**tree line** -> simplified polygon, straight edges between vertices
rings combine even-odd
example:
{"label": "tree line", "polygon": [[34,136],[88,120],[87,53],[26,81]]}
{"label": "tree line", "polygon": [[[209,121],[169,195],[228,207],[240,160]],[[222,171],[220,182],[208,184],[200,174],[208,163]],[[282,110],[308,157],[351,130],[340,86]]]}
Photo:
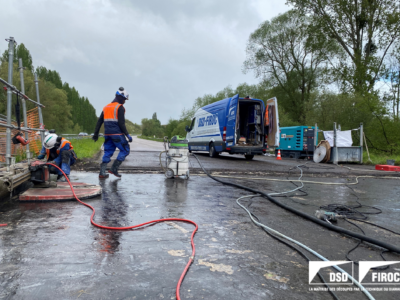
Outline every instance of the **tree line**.
{"label": "tree line", "polygon": [[241,84],[235,88],[229,86],[214,95],[207,94],[194,100],[191,108],[184,109],[179,119],[170,119],[166,126],[170,133],[177,132],[184,135],[184,127],[189,124],[196,110],[203,106],[236,94],[265,100],[277,96],[281,126],[306,125],[310,126],[316,123],[324,130],[332,130],[334,121],[341,124],[342,130],[358,128],[362,121],[369,147],[381,153],[392,154],[400,151],[400,122],[399,118],[400,88],[400,8],[398,1],[386,0],[356,0],[352,1],[332,0],[287,0],[292,9],[264,22],[250,35],[246,49],[246,59],[243,64],[243,73],[253,73],[260,82],[254,85]]}

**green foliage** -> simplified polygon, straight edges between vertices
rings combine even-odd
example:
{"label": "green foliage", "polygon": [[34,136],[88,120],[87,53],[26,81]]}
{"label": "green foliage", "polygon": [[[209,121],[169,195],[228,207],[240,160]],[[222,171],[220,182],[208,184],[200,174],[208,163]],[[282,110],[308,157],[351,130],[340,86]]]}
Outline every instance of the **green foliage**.
{"label": "green foliage", "polygon": [[134,123],[127,119],[125,119],[125,123],[127,130],[129,134],[134,135],[141,134],[142,131],[141,126],[135,123]]}
{"label": "green foliage", "polygon": [[[22,42],[21,44],[17,45],[14,44],[14,55],[13,62],[18,64],[18,61],[20,57],[22,59],[23,67],[31,72],[33,72],[34,69],[32,63],[32,57],[29,51]],[[9,61],[9,56],[8,49],[3,52],[1,59],[0,57],[0,64],[3,63],[8,63]]]}
{"label": "green foliage", "polygon": [[328,36],[337,41],[341,48],[344,55],[340,57],[333,57],[330,62],[344,89],[362,95],[373,91],[376,82],[379,78],[384,58],[394,43],[400,38],[400,8],[398,1],[388,0],[373,1],[369,0],[356,0],[352,1],[334,0],[288,0],[287,2],[295,7],[298,12],[311,16],[314,25],[310,27],[310,33],[319,36]]}
{"label": "green foliage", "polygon": [[256,76],[262,78],[267,88],[274,90],[274,94],[280,99],[280,104],[291,118],[301,123],[305,121],[307,109],[311,100],[311,95],[316,88],[324,85],[328,79],[328,70],[327,57],[338,51],[335,43],[326,38],[317,38],[309,33],[310,18],[302,15],[294,10],[287,12],[261,24],[259,28],[250,35],[247,50],[247,59],[244,64],[245,71],[254,71]]}
{"label": "green foliage", "polygon": [[104,142],[103,138],[100,138],[98,142],[94,142],[91,138],[83,138],[81,139],[71,139],[70,141],[72,145],[74,148],[74,150],[77,155],[78,159],[86,158],[90,158],[100,151],[101,146],[101,142]]}
{"label": "green foliage", "polygon": [[393,155],[395,154],[382,154],[382,152],[375,151],[371,151],[369,158],[367,151],[363,151],[363,163],[366,164],[371,165],[382,164],[386,165],[387,164],[387,160],[395,160],[395,165],[398,166],[400,165],[400,156],[399,154]]}
{"label": "green foliage", "polygon": [[146,118],[142,119],[142,127],[141,125],[142,131],[142,135],[151,137],[156,136],[154,137],[162,138],[164,135],[164,129],[161,125],[160,121],[157,118],[156,113],[154,113],[152,119],[148,119]]}
{"label": "green foliage", "polygon": [[171,137],[177,135],[181,136],[182,137],[186,137],[187,132],[185,131],[185,127],[190,125],[191,122],[188,119],[187,121],[183,121],[178,124],[178,125],[173,131],[171,135]]}
{"label": "green foliage", "polygon": [[57,88],[62,89],[63,87],[63,85],[60,74],[56,71],[48,70],[44,67],[42,66],[40,66],[36,68],[36,72],[38,76],[41,80],[44,80],[53,83]]}
{"label": "green foliage", "polygon": [[174,129],[178,127],[179,123],[179,120],[177,120],[170,118],[165,128],[164,132],[165,136],[166,136],[170,139],[173,135],[172,132],[173,134]]}
{"label": "green foliage", "polygon": [[22,42],[21,44],[17,46],[16,51],[16,57],[22,59],[22,63],[23,67],[24,67],[31,72],[33,72],[33,64],[32,57],[29,51]]}
{"label": "green foliage", "polygon": [[[71,115],[71,108],[68,104],[66,93],[61,89],[56,88],[52,83],[45,81],[40,81],[39,84],[40,97],[41,103],[46,107],[42,109],[43,117],[45,122],[46,128],[53,128],[57,130],[57,132],[65,132],[72,128]],[[25,89],[26,95],[32,99],[36,99],[36,92],[35,88],[34,77],[31,72],[25,72],[24,77]],[[0,105],[0,114],[6,114],[6,94],[0,91]],[[18,65],[14,62],[13,83],[16,86],[20,86],[20,78],[18,70]],[[8,63],[2,63],[0,66],[0,78],[8,78]],[[33,103],[26,101],[27,111],[35,107]],[[16,102],[16,96],[13,94],[13,106]],[[13,107],[12,112],[12,118],[15,119],[15,112]],[[22,114],[21,115],[21,121],[23,121]]]}

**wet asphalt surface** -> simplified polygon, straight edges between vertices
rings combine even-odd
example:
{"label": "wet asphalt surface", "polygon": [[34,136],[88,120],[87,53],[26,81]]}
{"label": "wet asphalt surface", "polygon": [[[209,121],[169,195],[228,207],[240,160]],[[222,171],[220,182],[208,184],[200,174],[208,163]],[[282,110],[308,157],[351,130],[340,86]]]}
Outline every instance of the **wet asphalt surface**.
{"label": "wet asphalt surface", "polygon": [[[8,227],[0,227],[0,299],[175,299],[176,285],[191,253],[190,238],[193,226],[182,222],[161,223],[130,231],[112,231],[95,228],[90,223],[91,210],[74,201],[43,203],[21,203],[4,199],[0,204],[0,223],[8,223]],[[236,204],[236,198],[251,193],[215,182],[206,176],[194,175],[189,179],[167,179],[161,174],[123,174],[122,179],[110,178],[101,182],[93,172],[72,172],[71,180],[102,185],[102,196],[85,201],[96,208],[95,222],[108,226],[128,226],[162,218],[184,218],[198,222],[199,229],[195,237],[196,256],[182,285],[181,299],[333,299],[328,292],[309,291],[308,278],[308,262],[295,251],[272,238],[252,223],[245,211]],[[364,205],[372,205],[381,209],[382,213],[368,215],[369,221],[400,232],[399,180],[386,178],[360,178],[358,185],[321,185],[306,183],[304,188],[289,197],[276,198],[284,203],[312,215],[319,206],[334,203],[355,205],[357,200]],[[305,244],[331,260],[345,260],[346,252],[358,244],[357,240],[335,233],[280,208],[263,198],[242,199],[263,223]],[[207,156],[201,154],[198,158],[213,167],[214,174],[218,172],[217,164],[232,164],[228,170],[241,170],[241,175],[248,179],[222,179],[269,192],[292,190],[294,183],[251,179],[264,177],[253,170],[263,162],[257,161],[248,162],[241,158],[230,157],[228,161],[212,162]],[[400,236],[372,226],[357,222],[367,235],[400,246]],[[367,244],[363,244],[349,255],[352,260],[380,260],[381,249]],[[343,179],[344,173],[334,178],[319,175],[318,181],[352,183],[355,178]],[[361,292],[336,292],[340,299],[367,299]],[[377,299],[398,299],[398,292],[370,292]],[[268,178],[285,179],[294,163],[285,161],[281,168],[282,176],[268,176]],[[340,219],[338,225],[353,231],[360,232],[352,225]],[[386,260],[400,260],[400,255],[385,252]],[[312,166],[318,172],[324,173],[330,165]],[[296,179],[300,171],[292,169],[289,178]],[[315,175],[309,173],[302,179],[316,181]],[[145,157],[145,152],[131,152],[130,158],[136,159],[138,153]],[[364,206],[363,211],[374,211]],[[149,161],[154,153],[148,152]]]}

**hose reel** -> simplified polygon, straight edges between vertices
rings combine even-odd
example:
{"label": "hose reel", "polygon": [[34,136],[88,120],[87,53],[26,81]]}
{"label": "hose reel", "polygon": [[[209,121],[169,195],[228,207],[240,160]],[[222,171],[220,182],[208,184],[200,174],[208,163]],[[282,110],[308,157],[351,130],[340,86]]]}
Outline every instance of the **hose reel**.
{"label": "hose reel", "polygon": [[314,151],[313,159],[315,163],[324,163],[329,161],[330,159],[331,147],[328,141],[324,140],[322,140],[317,146],[317,147]]}

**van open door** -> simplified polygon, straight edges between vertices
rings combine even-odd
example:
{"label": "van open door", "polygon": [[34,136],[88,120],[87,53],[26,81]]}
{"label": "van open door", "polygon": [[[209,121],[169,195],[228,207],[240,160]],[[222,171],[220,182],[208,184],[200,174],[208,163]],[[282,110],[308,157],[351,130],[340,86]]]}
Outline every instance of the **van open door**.
{"label": "van open door", "polygon": [[236,123],[237,115],[238,103],[239,93],[231,98],[228,112],[227,116],[226,131],[226,142],[230,142],[234,141],[234,145],[235,143],[235,137]]}
{"label": "van open door", "polygon": [[267,135],[266,144],[270,147],[278,147],[280,142],[280,139],[279,118],[277,101],[276,97],[275,97],[268,100],[267,99],[267,103],[264,115],[264,132],[266,137]]}

